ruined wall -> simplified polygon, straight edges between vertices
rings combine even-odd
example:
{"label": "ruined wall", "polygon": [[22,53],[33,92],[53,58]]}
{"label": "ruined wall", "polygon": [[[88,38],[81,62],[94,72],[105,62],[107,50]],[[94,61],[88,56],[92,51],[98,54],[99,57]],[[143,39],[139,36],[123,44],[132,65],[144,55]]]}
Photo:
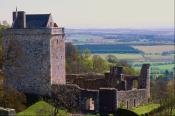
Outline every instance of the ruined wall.
{"label": "ruined wall", "polygon": [[126,108],[130,108],[135,107],[137,106],[148,102],[147,91],[146,89],[138,89],[134,90],[122,91],[117,91],[117,107],[121,107],[121,105],[125,105]]}
{"label": "ruined wall", "polygon": [[94,76],[88,75],[66,75],[66,83],[76,84],[77,85],[81,88],[86,89],[96,89],[96,90],[102,87],[107,87],[108,83],[107,77],[106,79],[103,75],[92,75]]}
{"label": "ruined wall", "polygon": [[69,110],[77,111],[79,112],[92,113],[105,112],[110,112],[110,113],[115,111],[117,107],[116,102],[116,89],[112,88],[101,88],[98,90],[81,89],[79,86],[72,84],[67,84],[63,85],[52,85],[52,89],[51,96],[52,99],[56,99],[54,103],[58,103],[58,105],[62,105],[63,106]]}
{"label": "ruined wall", "polygon": [[[5,86],[7,87],[11,87],[15,88],[20,91],[27,93],[38,94],[42,95],[47,94],[50,92],[51,86],[51,73],[50,52],[50,39],[52,38],[53,34],[52,29],[8,29],[3,32],[3,61],[4,59],[3,66],[3,70],[5,74]],[[61,70],[64,70],[64,66],[63,64],[63,69]],[[59,70],[58,67],[57,70]]]}
{"label": "ruined wall", "polygon": [[62,104],[68,109],[81,112],[96,113],[100,112],[101,113],[113,113],[115,112],[117,108],[121,107],[121,105],[124,105],[128,109],[148,102],[147,92],[146,89],[140,89],[124,91],[118,91],[114,88],[101,88],[97,90],[81,89],[79,86],[71,84],[67,84],[65,85],[52,85],[52,95],[51,93],[53,99],[57,99],[57,103],[61,103]]}
{"label": "ruined wall", "polygon": [[147,95],[150,99],[150,64],[143,64],[141,69],[139,81],[139,88],[144,89],[148,90],[147,91]]}
{"label": "ruined wall", "polygon": [[[81,109],[83,112],[87,112],[96,113],[99,111],[99,91],[97,90],[88,90],[82,89],[81,92],[81,96],[80,94],[81,102],[80,100],[81,105]],[[93,101],[93,103],[89,103],[91,102],[87,100],[89,100],[92,99]]]}
{"label": "ruined wall", "polygon": [[99,91],[99,111],[102,113],[108,113],[106,114],[114,113],[116,110],[117,108],[116,101],[117,103],[116,98],[116,94],[117,90],[114,88],[100,88]]}

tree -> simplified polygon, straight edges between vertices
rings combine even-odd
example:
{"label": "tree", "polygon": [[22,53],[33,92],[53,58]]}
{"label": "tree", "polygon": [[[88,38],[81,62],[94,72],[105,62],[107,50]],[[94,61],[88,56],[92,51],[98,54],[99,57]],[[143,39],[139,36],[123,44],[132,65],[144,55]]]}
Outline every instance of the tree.
{"label": "tree", "polygon": [[73,45],[70,43],[66,43],[65,45],[65,49],[66,63],[66,73],[78,73],[77,66],[78,68],[78,62],[80,58],[78,49]]}
{"label": "tree", "polygon": [[113,55],[108,55],[106,58],[106,60],[110,63],[117,63],[118,61],[117,57]]}
{"label": "tree", "polygon": [[83,51],[80,55],[80,62],[79,63],[81,67],[81,72],[88,73],[88,72],[92,72],[93,70],[93,63],[91,57],[90,51],[87,49],[83,50]]}
{"label": "tree", "polygon": [[26,107],[26,96],[22,93],[13,88],[4,88],[3,85],[3,79],[5,78],[2,72],[0,72],[0,106],[9,108],[13,108],[18,112],[24,110]]}
{"label": "tree", "polygon": [[98,55],[94,55],[92,59],[93,63],[93,68],[94,72],[101,73],[105,72],[108,68],[108,63]]}
{"label": "tree", "polygon": [[9,26],[0,25],[0,68],[2,68],[2,62],[3,64],[2,57],[2,30],[3,30],[9,27]]}

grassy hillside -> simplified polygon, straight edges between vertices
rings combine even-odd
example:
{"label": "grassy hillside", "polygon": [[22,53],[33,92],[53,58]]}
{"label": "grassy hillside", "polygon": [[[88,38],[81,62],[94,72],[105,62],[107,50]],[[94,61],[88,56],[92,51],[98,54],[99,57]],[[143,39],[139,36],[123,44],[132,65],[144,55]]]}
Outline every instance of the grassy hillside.
{"label": "grassy hillside", "polygon": [[131,110],[139,115],[143,114],[148,113],[153,110],[159,107],[161,105],[157,104],[149,104],[142,106],[141,106],[133,109]]}
{"label": "grassy hillside", "polygon": [[[42,115],[48,116],[52,114],[55,108],[51,105],[43,101],[40,101],[36,103],[29,107],[25,110],[21,112],[17,113],[17,116],[22,116],[27,115],[31,116]],[[68,114],[66,111],[62,110],[58,110],[58,114],[56,115],[61,116],[67,116]]]}

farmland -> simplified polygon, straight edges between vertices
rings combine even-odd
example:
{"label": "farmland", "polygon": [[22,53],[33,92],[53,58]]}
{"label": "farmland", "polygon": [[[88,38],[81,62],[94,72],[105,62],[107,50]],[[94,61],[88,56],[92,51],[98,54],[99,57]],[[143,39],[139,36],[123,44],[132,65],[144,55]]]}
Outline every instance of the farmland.
{"label": "farmland", "polygon": [[119,60],[123,60],[128,61],[128,63],[132,65],[136,70],[139,70],[141,68],[142,64],[147,63],[151,64],[151,68],[154,70],[167,70],[172,71],[173,67],[175,67],[175,64],[173,63],[174,59],[173,55],[165,56],[159,55],[161,54],[155,55],[149,55],[135,54],[131,54],[127,53],[129,54],[92,54],[95,55],[99,55],[103,58],[105,59],[108,55],[113,55]]}
{"label": "farmland", "polygon": [[91,53],[99,53],[103,54],[108,53],[142,53],[141,51],[134,48],[129,45],[121,44],[86,44],[84,45],[76,45],[77,47],[80,51],[81,52],[85,49],[87,49],[91,51]]}
{"label": "farmland", "polygon": [[158,53],[160,54],[165,52],[174,51],[174,46],[172,45],[160,45],[148,46],[138,45],[136,46],[132,46],[132,47],[141,51],[145,53],[146,54],[151,54],[149,53],[153,54]]}

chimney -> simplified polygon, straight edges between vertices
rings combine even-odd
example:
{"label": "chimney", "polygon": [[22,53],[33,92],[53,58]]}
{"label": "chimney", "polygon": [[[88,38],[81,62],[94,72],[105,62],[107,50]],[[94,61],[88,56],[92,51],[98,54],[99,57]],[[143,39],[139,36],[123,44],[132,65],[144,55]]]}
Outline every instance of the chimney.
{"label": "chimney", "polygon": [[15,11],[17,12],[13,12],[13,28],[26,28],[26,16],[24,11],[17,11],[19,12]]}

